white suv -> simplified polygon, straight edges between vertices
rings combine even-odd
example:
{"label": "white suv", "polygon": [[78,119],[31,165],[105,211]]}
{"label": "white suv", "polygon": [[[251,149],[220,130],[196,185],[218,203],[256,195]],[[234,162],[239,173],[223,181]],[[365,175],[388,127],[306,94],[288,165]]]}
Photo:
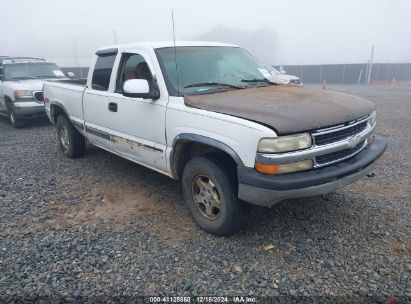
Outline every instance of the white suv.
{"label": "white suv", "polygon": [[42,88],[45,80],[66,78],[64,74],[59,67],[55,64],[39,58],[17,57],[10,57],[2,56],[0,59],[0,114],[8,117],[13,127],[17,128],[22,126],[25,119],[33,118],[41,116],[45,116]]}

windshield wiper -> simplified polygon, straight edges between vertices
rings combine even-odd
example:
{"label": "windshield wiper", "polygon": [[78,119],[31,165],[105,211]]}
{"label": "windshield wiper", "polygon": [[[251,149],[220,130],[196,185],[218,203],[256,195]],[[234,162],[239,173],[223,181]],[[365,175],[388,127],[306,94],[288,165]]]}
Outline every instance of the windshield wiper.
{"label": "windshield wiper", "polygon": [[272,84],[267,78],[263,78],[259,79],[256,78],[252,79],[241,79],[241,82],[252,83],[257,83],[262,82]]}
{"label": "windshield wiper", "polygon": [[218,82],[213,82],[209,81],[211,82],[194,83],[186,86],[184,88],[196,87],[209,86],[226,86],[237,89],[242,89],[245,87],[241,86],[230,84]]}
{"label": "windshield wiper", "polygon": [[28,79],[37,79],[34,77],[20,76],[18,77],[12,77],[7,79],[10,80],[14,80],[23,79],[21,80]]}
{"label": "windshield wiper", "polygon": [[38,75],[40,76],[36,76],[36,78],[57,78],[57,76],[51,75]]}

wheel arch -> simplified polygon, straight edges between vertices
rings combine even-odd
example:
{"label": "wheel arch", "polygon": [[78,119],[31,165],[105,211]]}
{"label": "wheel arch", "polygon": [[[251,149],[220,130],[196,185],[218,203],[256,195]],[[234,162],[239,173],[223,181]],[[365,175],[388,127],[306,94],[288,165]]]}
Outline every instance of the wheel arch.
{"label": "wheel arch", "polygon": [[175,137],[173,141],[172,148],[170,155],[170,165],[172,176],[176,179],[180,179],[185,165],[192,157],[202,155],[217,153],[228,161],[228,165],[237,166],[242,166],[243,162],[236,152],[230,147],[221,141],[201,135],[189,133],[182,133]]}
{"label": "wheel arch", "polygon": [[4,95],[4,101],[7,107],[9,106],[9,103],[10,105],[13,101],[11,97],[7,95]]}
{"label": "wheel arch", "polygon": [[63,105],[60,104],[55,102],[50,105],[50,117],[53,124],[56,124],[57,120],[57,117],[60,115],[65,115],[69,120],[70,122],[70,117],[67,112]]}

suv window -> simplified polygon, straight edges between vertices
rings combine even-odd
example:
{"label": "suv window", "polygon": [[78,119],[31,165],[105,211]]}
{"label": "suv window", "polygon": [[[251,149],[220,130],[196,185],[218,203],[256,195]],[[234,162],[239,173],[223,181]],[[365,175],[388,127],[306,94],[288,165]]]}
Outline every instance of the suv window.
{"label": "suv window", "polygon": [[92,80],[92,88],[96,90],[107,91],[109,87],[110,79],[114,63],[116,57],[116,53],[112,55],[106,56],[100,56],[98,57],[94,68]]}
{"label": "suv window", "polygon": [[10,64],[6,64],[4,67],[4,78],[7,80],[13,80],[36,79],[44,79],[61,78],[65,78],[64,74],[61,70],[56,64],[47,62],[17,62]]}
{"label": "suv window", "polygon": [[153,77],[149,68],[145,60],[141,55],[137,54],[124,54],[122,59],[122,63],[120,66],[116,86],[116,92],[122,92],[123,85],[126,80],[135,79],[146,79],[149,83],[151,85]]}

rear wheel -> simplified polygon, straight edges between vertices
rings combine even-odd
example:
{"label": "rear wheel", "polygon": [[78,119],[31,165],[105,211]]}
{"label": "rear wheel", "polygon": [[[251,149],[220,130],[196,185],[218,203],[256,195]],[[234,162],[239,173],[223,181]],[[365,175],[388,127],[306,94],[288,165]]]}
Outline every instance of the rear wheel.
{"label": "rear wheel", "polygon": [[56,122],[58,140],[60,148],[66,157],[73,158],[83,155],[85,151],[85,139],[83,135],[78,132],[65,116],[61,115],[57,119],[57,124]]}
{"label": "rear wheel", "polygon": [[191,214],[198,225],[204,230],[215,235],[222,236],[226,236],[231,235],[246,226],[250,211],[250,207],[247,203],[240,201],[237,197],[237,189],[235,181],[224,166],[210,157],[195,157],[187,163],[184,169],[182,179],[182,184],[183,192],[186,204],[189,209]]}

